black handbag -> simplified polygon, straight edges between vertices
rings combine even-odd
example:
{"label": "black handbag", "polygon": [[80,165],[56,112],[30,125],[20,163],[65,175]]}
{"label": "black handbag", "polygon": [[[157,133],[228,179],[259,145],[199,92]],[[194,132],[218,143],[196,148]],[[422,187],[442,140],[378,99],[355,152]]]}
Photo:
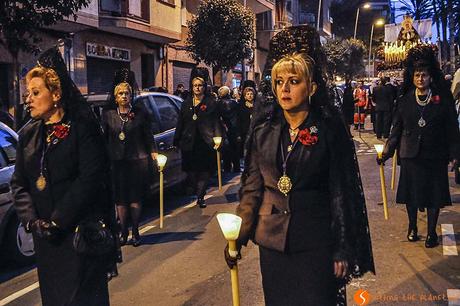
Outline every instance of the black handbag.
{"label": "black handbag", "polygon": [[86,256],[104,256],[114,251],[115,245],[115,239],[111,230],[102,219],[87,219],[79,223],[75,230],[73,241],[73,248],[78,254]]}

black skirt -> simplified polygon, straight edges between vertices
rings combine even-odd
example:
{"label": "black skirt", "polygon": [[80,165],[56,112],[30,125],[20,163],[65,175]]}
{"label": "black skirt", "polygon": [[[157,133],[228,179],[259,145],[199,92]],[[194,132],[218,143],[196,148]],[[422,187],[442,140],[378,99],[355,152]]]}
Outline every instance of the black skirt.
{"label": "black skirt", "polygon": [[199,133],[199,131],[197,131],[192,151],[182,151],[182,170],[185,172],[213,172],[216,170],[217,166],[216,151],[207,144],[203,139]]}
{"label": "black skirt", "polygon": [[149,175],[149,166],[148,159],[139,159],[135,160],[126,160],[112,161],[112,173],[114,197],[115,203],[123,205],[128,205],[131,203],[137,203],[141,201],[147,190],[149,183],[151,180],[151,175]]}
{"label": "black skirt", "polygon": [[451,199],[449,190],[448,169],[448,161],[439,159],[426,159],[417,157],[409,159],[401,159],[401,167],[400,176],[397,193],[396,202],[402,204],[407,204],[421,208],[439,208],[451,205]]}
{"label": "black skirt", "polygon": [[332,253],[330,248],[320,248],[310,251],[288,254],[272,250],[259,246],[260,256],[260,264],[265,301],[265,305],[270,306],[335,306],[337,303],[338,283],[334,275]]}

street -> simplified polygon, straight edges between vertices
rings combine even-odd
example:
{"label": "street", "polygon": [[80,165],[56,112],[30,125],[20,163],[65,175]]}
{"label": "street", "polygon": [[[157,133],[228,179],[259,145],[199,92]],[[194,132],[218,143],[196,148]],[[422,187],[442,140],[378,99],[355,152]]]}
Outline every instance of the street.
{"label": "street", "polygon": [[[168,191],[165,204],[170,211],[166,216],[164,229],[160,229],[155,204],[151,203],[144,213],[146,222],[142,225],[143,244],[139,247],[123,246],[124,261],[119,267],[120,276],[109,282],[111,305],[231,305],[230,274],[223,257],[223,250],[226,243],[220,231],[215,217],[218,212],[233,212],[238,202],[239,175],[225,174],[222,192],[216,189],[215,183],[208,191],[207,208],[201,210],[192,199],[178,196]],[[441,246],[428,250],[423,246],[426,235],[426,213],[419,213],[418,221],[421,240],[412,244],[406,240],[407,218],[404,206],[394,204],[395,193],[390,189],[391,169],[391,159],[386,163],[385,170],[389,207],[389,220],[384,220],[381,191],[378,167],[375,161],[374,143],[380,143],[369,128],[359,136],[355,133],[354,141],[357,149],[370,223],[377,275],[367,274],[363,279],[356,279],[347,287],[348,305],[366,305],[370,297],[370,305],[460,305],[460,262],[455,241],[459,242],[460,217],[460,187],[453,182],[453,173],[449,174],[453,206],[442,209],[439,220],[438,235],[444,228]],[[2,267],[0,277],[4,282],[0,284],[0,305],[41,305],[35,268],[12,278],[6,276],[16,273],[10,270],[6,273]],[[239,263],[241,305],[264,305],[258,261],[258,248],[251,242],[242,252],[242,259]],[[355,301],[354,296],[360,289],[368,291],[361,295],[367,299],[366,303],[358,297]],[[452,227],[456,237],[447,233]]]}

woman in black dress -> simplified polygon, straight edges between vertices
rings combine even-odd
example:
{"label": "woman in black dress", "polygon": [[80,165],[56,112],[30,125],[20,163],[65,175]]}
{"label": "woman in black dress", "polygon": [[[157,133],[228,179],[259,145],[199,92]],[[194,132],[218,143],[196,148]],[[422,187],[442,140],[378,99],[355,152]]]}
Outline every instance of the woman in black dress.
{"label": "woman in black dress", "polygon": [[192,94],[186,98],[182,105],[174,137],[174,145],[181,149],[182,157],[182,170],[187,173],[189,183],[194,187],[199,207],[205,208],[206,206],[204,198],[211,175],[215,172],[216,166],[216,160],[215,145],[212,137],[222,137],[222,127],[218,115],[218,108],[216,100],[212,97],[207,89],[209,74],[206,68],[196,68],[192,70],[190,81],[190,87],[192,90]]}
{"label": "woman in black dress", "polygon": [[[262,281],[266,305],[317,305],[328,306],[346,302],[344,288],[345,283],[353,276],[359,276],[374,269],[366,210],[355,152],[346,127],[339,114],[330,107],[322,69],[324,59],[317,31],[308,26],[299,26],[286,29],[277,34],[270,43],[269,60],[265,72],[264,80],[263,87],[272,86],[276,107],[271,117],[254,127],[250,137],[240,193],[241,199],[236,213],[243,219],[237,245],[241,247],[251,239],[259,246]],[[227,262],[231,267],[235,263],[225,251]],[[264,99],[273,99],[268,95],[263,95]]]}
{"label": "woman in black dress", "polygon": [[437,220],[440,208],[451,204],[448,177],[448,161],[457,161],[460,151],[460,135],[453,97],[445,82],[433,49],[428,46],[416,46],[409,51],[404,74],[404,82],[402,90],[402,95],[399,99],[391,133],[386,143],[382,159],[379,163],[392,157],[397,147],[400,156],[401,168],[396,202],[406,204],[409,222],[407,239],[412,242],[418,241],[417,214],[417,209],[427,209],[427,236],[424,247],[431,248],[438,245],[438,237],[436,233]]}
{"label": "woman in black dress", "polygon": [[139,222],[142,208],[141,202],[147,190],[150,176],[149,172],[149,158],[156,159],[156,148],[150,120],[142,103],[133,105],[135,82],[133,73],[125,68],[116,73],[112,101],[113,108],[104,111],[102,116],[103,128],[105,132],[112,166],[112,176],[114,197],[121,226],[120,241],[122,245],[127,243],[128,233],[128,214],[131,218],[132,228],[132,244],[136,247],[140,245]]}
{"label": "woman in black dress", "polygon": [[108,256],[94,257],[83,256],[75,251],[72,243],[75,229],[79,223],[90,218],[102,217],[109,225],[112,206],[110,194],[109,162],[100,127],[86,102],[68,75],[62,58],[57,48],[53,48],[44,53],[38,60],[39,65],[30,70],[26,77],[28,91],[26,105],[32,119],[21,131],[17,148],[16,164],[11,183],[16,211],[26,230],[33,234],[41,296],[43,305],[109,305],[107,274],[111,260]]}
{"label": "woman in black dress", "polygon": [[252,87],[245,87],[243,91],[242,99],[240,100],[239,117],[238,116],[239,136],[241,137],[240,146],[240,157],[244,157],[244,148],[245,142],[251,127],[251,120],[253,115],[255,102],[256,98],[256,90]]}

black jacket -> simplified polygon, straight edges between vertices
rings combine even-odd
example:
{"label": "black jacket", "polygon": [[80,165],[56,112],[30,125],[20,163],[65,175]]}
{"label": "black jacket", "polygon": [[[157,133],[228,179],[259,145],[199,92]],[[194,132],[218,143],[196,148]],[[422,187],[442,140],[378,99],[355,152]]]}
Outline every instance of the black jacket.
{"label": "black jacket", "polygon": [[387,84],[385,85],[381,85],[374,88],[373,93],[373,97],[375,105],[375,111],[392,111],[393,109],[395,97],[395,93],[393,88],[391,84]]}
{"label": "black jacket", "polygon": [[[427,105],[423,111],[423,117],[426,122],[426,126],[419,127],[418,122],[421,116],[421,108],[417,103],[415,99],[415,90],[411,90],[400,99],[393,123],[393,127],[389,139],[387,140],[383,154],[384,160],[392,157],[396,148],[399,148],[399,154],[401,158],[412,158],[419,157],[431,159],[444,159],[446,160],[460,157],[460,135],[454,103],[451,93],[447,91],[440,93],[433,93],[432,101]],[[440,102],[433,102],[436,100]]]}
{"label": "black jacket", "polygon": [[14,204],[19,218],[24,225],[35,219],[53,220],[60,228],[60,235],[52,242],[33,234],[42,300],[43,305],[73,305],[88,304],[89,299],[93,305],[108,305],[108,292],[103,288],[107,286],[106,270],[111,259],[105,257],[88,259],[74,252],[72,244],[74,229],[84,219],[95,217],[103,217],[109,225],[113,222],[109,220],[114,208],[111,198],[109,172],[109,161],[100,127],[94,120],[78,118],[70,121],[70,129],[68,135],[55,144],[51,144],[45,155],[44,162],[46,169],[44,173],[47,183],[44,191],[39,191],[36,186],[36,181],[40,174],[40,163],[45,142],[45,127],[42,121],[33,121],[23,129],[19,136],[15,169],[11,182]]}
{"label": "black jacket", "polygon": [[156,147],[154,139],[153,132],[151,125],[151,120],[148,113],[142,103],[138,103],[133,107],[132,112],[134,117],[124,124],[124,129],[125,139],[120,141],[119,135],[121,131],[122,123],[116,108],[105,110],[102,115],[102,123],[108,145],[110,157],[111,160],[129,160],[144,159],[149,157],[151,153],[156,151]]}
{"label": "black jacket", "polygon": [[[203,139],[210,148],[214,147],[213,137],[223,136],[222,127],[219,116],[217,102],[211,96],[205,96],[201,102],[197,106],[193,106],[192,98],[189,96],[182,104],[174,138],[174,145],[179,147],[183,151],[191,151],[195,142],[196,134],[198,130]],[[193,116],[195,113],[197,117],[197,120],[193,120]]]}
{"label": "black jacket", "polygon": [[308,147],[298,142],[297,152],[288,163],[287,172],[291,178],[293,186],[287,197],[278,190],[277,184],[282,172],[280,168],[279,145],[285,125],[283,117],[275,118],[256,126],[250,138],[250,148],[248,152],[248,164],[243,174],[240,195],[240,202],[236,212],[243,220],[238,243],[245,245],[249,239],[264,247],[283,252],[299,252],[322,247],[333,246],[335,260],[347,260],[351,263],[356,263],[365,271],[374,270],[365,205],[360,189],[359,174],[353,159],[354,151],[345,126],[341,119],[335,118],[325,120],[318,114],[312,112],[304,125],[308,128],[316,127],[318,131],[318,143]]}

